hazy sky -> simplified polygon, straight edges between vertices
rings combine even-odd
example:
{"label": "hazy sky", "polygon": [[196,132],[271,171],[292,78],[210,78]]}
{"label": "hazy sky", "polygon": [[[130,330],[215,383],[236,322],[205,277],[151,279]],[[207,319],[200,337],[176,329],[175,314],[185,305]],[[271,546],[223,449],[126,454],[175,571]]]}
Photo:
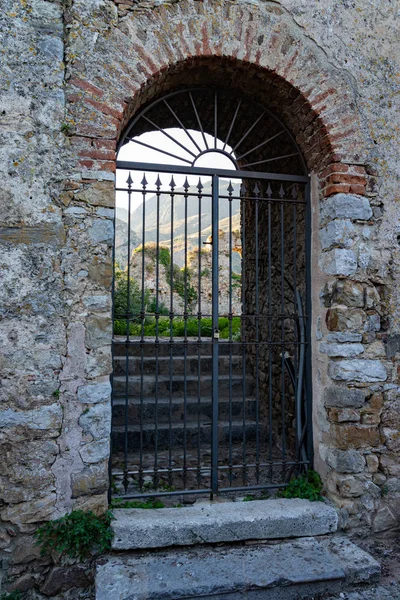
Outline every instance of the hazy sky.
{"label": "hazy sky", "polygon": [[[133,142],[129,142],[119,150],[118,159],[135,162],[145,162],[161,164],[172,164],[190,167],[190,164]],[[184,159],[192,161],[194,157],[159,131],[142,134],[137,139],[156,148],[161,148]],[[211,153],[201,156],[194,166],[227,169],[234,169],[234,165],[228,157],[218,153]],[[183,130],[176,128],[172,128],[165,131],[194,154],[198,154],[198,150]],[[116,192],[116,205],[127,209],[127,194],[123,192]],[[117,187],[125,187],[128,172],[119,170],[116,175]],[[201,132],[188,130],[201,149],[206,149]],[[148,182],[148,188],[154,190],[157,173],[151,172],[146,172],[146,178]],[[133,212],[137,206],[141,204],[143,197],[141,193],[132,194],[131,206]],[[140,183],[143,177],[143,172],[132,172],[133,187],[140,188]],[[160,174],[163,190],[168,191],[171,174]],[[185,179],[183,175],[173,175],[177,187],[181,187]],[[190,185],[196,185],[198,181],[198,176],[192,176],[188,178]],[[214,142],[212,136],[205,134],[209,147],[212,148]],[[218,140],[216,147],[222,149],[224,143]],[[231,152],[231,147],[227,146],[226,151]],[[203,178],[204,182],[208,178]]]}

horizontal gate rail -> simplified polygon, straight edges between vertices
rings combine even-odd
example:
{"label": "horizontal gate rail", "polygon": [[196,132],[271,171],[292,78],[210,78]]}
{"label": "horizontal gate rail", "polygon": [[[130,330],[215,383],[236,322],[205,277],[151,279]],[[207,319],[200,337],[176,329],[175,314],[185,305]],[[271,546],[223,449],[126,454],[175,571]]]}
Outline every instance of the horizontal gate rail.
{"label": "horizontal gate rail", "polygon": [[237,179],[253,179],[279,181],[308,184],[309,180],[308,176],[295,175],[276,173],[269,173],[253,171],[230,170],[220,169],[213,169],[198,167],[187,167],[175,165],[152,164],[146,163],[122,161],[117,161],[117,169],[136,171],[140,171],[175,174],[192,175],[196,175],[209,177],[216,175],[222,178]]}

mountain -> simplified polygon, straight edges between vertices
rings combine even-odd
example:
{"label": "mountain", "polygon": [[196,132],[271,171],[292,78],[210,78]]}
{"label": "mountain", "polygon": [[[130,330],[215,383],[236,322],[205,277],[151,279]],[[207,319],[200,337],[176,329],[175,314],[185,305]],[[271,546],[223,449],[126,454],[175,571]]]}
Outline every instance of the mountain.
{"label": "mountain", "polygon": [[[188,253],[193,250],[198,248],[199,228],[199,208],[201,209],[200,218],[201,242],[203,243],[211,233],[211,182],[207,182],[202,190],[201,206],[198,197],[195,193],[189,194],[187,200],[187,213],[186,224]],[[183,188],[176,188],[173,203],[173,261],[180,266],[184,266],[185,241],[185,200]],[[159,205],[159,238],[162,245],[171,247],[171,212],[172,202],[170,193],[161,193]],[[157,231],[157,195],[152,195],[145,202],[145,242],[156,241]],[[117,207],[116,240],[116,255],[126,257],[127,244],[126,240],[127,232],[128,211],[121,207]],[[131,229],[131,246],[132,250],[142,242],[142,232],[143,202],[131,213],[131,223],[135,226],[136,230]],[[219,205],[219,228],[229,232],[229,201],[225,198],[220,198]],[[240,200],[232,200],[232,231],[240,229]],[[220,180],[220,194],[227,196],[228,181]],[[233,196],[239,196],[239,183],[234,183]],[[237,255],[235,257],[235,272],[239,268]]]}

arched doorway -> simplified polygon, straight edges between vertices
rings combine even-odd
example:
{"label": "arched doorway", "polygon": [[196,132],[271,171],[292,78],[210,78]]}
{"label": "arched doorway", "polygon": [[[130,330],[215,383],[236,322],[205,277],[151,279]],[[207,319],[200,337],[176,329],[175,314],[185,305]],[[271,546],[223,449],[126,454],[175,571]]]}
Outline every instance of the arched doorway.
{"label": "arched doorway", "polygon": [[242,92],[203,87],[182,89],[160,97],[140,110],[129,124],[122,139],[117,162],[117,184],[114,304],[112,465],[115,492],[126,498],[148,495],[208,493],[277,488],[285,485],[290,477],[310,465],[310,409],[311,403],[309,329],[309,182],[301,152],[285,125],[268,109]]}

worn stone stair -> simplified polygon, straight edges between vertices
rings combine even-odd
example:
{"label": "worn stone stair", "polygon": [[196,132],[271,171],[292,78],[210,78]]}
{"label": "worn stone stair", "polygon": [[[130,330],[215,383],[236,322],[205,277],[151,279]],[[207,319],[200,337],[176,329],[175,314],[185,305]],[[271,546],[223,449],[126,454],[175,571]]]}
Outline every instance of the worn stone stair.
{"label": "worn stone stair", "polygon": [[[176,341],[171,345],[162,341],[156,351],[154,340],[147,339],[142,349],[132,346],[127,349],[122,340],[114,345],[113,396],[113,450],[121,453],[125,448],[125,438],[127,433],[128,452],[135,453],[141,447],[143,451],[153,451],[156,445],[160,451],[173,447],[180,448],[185,443],[188,448],[211,443],[212,391],[212,341],[203,341],[199,348],[195,340],[189,340],[185,351],[183,342]],[[241,346],[221,343],[220,347],[218,384],[219,390],[219,443],[253,441],[263,432],[256,418],[255,381],[247,374],[243,377],[243,359]],[[129,426],[125,429],[126,416]]]}
{"label": "worn stone stair", "polygon": [[96,600],[176,600],[180,599],[239,600],[277,600],[312,599],[317,594],[332,594],[356,586],[368,585],[380,579],[380,566],[373,558],[345,538],[336,534],[338,520],[336,510],[324,503],[311,503],[307,501],[279,499],[241,503],[198,503],[191,507],[141,511],[136,509],[115,511],[113,553],[98,560],[96,575]]}

